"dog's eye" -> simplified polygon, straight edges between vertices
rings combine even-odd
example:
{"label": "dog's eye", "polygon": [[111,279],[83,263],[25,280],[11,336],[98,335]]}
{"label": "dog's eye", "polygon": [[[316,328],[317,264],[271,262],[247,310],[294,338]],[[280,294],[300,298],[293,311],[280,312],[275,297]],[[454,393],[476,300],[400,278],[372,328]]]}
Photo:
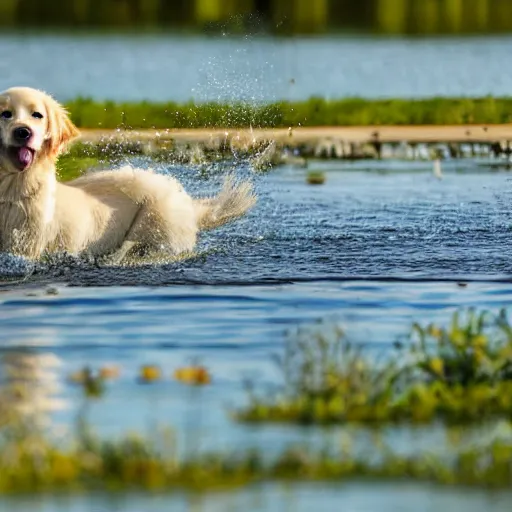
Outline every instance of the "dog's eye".
{"label": "dog's eye", "polygon": [[1,113],[0,116],[5,119],[9,119],[12,118],[12,112],[7,110]]}
{"label": "dog's eye", "polygon": [[33,113],[32,116],[33,117],[38,119],[42,119],[43,117],[43,116],[39,111],[38,113],[37,111]]}

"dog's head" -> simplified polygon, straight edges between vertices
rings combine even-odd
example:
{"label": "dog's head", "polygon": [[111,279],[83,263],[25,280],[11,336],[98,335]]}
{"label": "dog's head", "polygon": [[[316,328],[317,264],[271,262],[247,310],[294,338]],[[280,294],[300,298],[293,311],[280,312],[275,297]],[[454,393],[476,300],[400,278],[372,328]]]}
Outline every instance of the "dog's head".
{"label": "dog's head", "polygon": [[12,174],[27,172],[41,161],[50,159],[55,160],[66,144],[79,135],[78,130],[70,120],[64,108],[56,101],[42,91],[24,87],[14,87],[0,94],[0,172]]}

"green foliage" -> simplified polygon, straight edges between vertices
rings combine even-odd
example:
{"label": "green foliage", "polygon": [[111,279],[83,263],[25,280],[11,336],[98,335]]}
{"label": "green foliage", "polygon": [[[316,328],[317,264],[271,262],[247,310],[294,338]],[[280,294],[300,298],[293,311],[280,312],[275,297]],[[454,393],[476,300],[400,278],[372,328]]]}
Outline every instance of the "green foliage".
{"label": "green foliage", "polygon": [[239,420],[253,422],[337,423],[358,422],[382,423],[391,422],[406,422],[423,423],[441,419],[450,422],[472,422],[498,417],[512,419],[512,329],[504,311],[496,316],[469,310],[462,321],[458,313],[454,314],[450,327],[442,328],[432,325],[424,328],[416,324],[412,329],[410,343],[405,349],[400,343],[398,353],[380,364],[372,360],[360,349],[356,349],[346,341],[342,331],[336,329],[330,330],[322,325],[299,329],[288,342],[285,355],[279,361],[284,383],[282,393],[277,396],[267,395],[261,398],[251,390],[249,407],[234,413]]}
{"label": "green foliage", "polygon": [[0,5],[0,24],[6,27],[51,27],[122,29],[142,29],[168,27],[192,27],[234,33],[246,33],[248,29],[262,29],[283,34],[295,34],[325,32],[331,30],[357,30],[390,34],[488,33],[510,31],[512,7],[507,0],[438,0],[434,1],[402,0],[362,0],[355,2],[348,0],[318,0],[314,2],[293,2],[289,0],[273,0],[257,3],[252,0],[203,0],[199,2],[187,0],[68,0],[64,3],[58,0],[46,0],[43,5],[40,0],[1,0]]}
{"label": "green foliage", "polygon": [[[449,384],[466,386],[479,383],[492,384],[512,380],[512,330],[504,309],[498,316],[493,318],[486,312],[478,313],[474,310],[469,310],[462,321],[458,312],[453,315],[451,325],[447,328],[440,328],[432,324],[424,328],[416,324],[412,327],[416,343],[412,348],[419,353],[417,364],[418,369],[428,376],[429,382],[437,381]],[[488,321],[494,328],[490,334],[488,331]]]}
{"label": "green foliage", "polygon": [[66,154],[60,157],[57,164],[57,171],[59,178],[63,181],[67,181],[78,177],[88,170],[96,167],[99,163],[98,159],[90,157],[83,157],[81,158]]}
{"label": "green foliage", "polygon": [[263,105],[236,103],[232,104],[212,103],[195,104],[191,102],[183,104],[171,103],[127,103],[101,102],[80,98],[67,104],[73,122],[80,128],[114,129],[119,128],[140,129],[219,128],[284,128],[300,126],[358,126],[381,125],[458,125],[470,123],[487,124],[507,123],[512,121],[512,98],[434,98],[414,100],[406,99],[372,100],[353,98],[330,100],[315,98],[299,102],[279,102]]}

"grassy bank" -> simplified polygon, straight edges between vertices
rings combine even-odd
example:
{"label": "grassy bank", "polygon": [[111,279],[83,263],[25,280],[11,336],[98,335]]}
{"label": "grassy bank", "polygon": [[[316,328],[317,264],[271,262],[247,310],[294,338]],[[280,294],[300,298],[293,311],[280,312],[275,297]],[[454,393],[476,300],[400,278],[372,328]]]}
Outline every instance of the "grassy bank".
{"label": "grassy bank", "polygon": [[433,125],[498,124],[512,122],[512,98],[486,98],[451,98],[370,100],[354,98],[327,100],[315,98],[299,102],[278,102],[264,105],[207,103],[203,104],[151,103],[147,102],[133,103],[98,102],[87,99],[77,99],[66,104],[77,127],[112,129],[120,128],[137,129],[214,128],[253,127],[258,128],[284,128],[300,126],[361,126],[384,125]]}

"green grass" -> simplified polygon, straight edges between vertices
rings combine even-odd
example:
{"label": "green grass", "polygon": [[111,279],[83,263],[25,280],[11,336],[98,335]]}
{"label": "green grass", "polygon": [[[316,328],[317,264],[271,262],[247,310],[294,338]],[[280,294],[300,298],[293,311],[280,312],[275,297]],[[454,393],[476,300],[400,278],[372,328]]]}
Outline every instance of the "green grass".
{"label": "green grass", "polygon": [[92,157],[78,157],[66,154],[60,157],[57,164],[57,172],[60,180],[64,181],[68,181],[78,177],[89,170],[97,167],[100,163],[99,159]]}
{"label": "green grass", "polygon": [[398,455],[376,436],[359,455],[351,437],[344,439],[342,448],[325,447],[321,450],[303,446],[288,447],[271,456],[258,449],[239,450],[228,453],[199,453],[193,456],[179,457],[175,435],[169,429],[159,429],[146,438],[136,435],[126,435],[113,440],[103,440],[92,434],[85,422],[78,422],[73,441],[54,440],[38,431],[34,425],[12,423],[0,429],[0,494],[98,490],[115,491],[137,490],[160,491],[185,490],[202,492],[219,488],[232,489],[252,483],[288,481],[340,481],[368,479],[386,481],[409,480],[454,485],[470,485],[482,487],[509,488],[512,480],[512,440],[502,438],[470,446],[461,446],[458,440],[453,443],[443,456],[421,451],[412,456]]}
{"label": "green grass", "polygon": [[457,423],[467,423],[489,419],[512,419],[512,329],[504,312],[496,316],[471,310],[462,319],[456,313],[449,327],[414,325],[408,344],[397,343],[397,351],[391,358],[378,362],[362,349],[354,347],[346,340],[343,331],[336,329],[327,330],[324,325],[302,328],[288,341],[285,355],[278,360],[284,380],[281,392],[272,394],[249,389],[249,406],[234,413],[236,418],[246,422],[277,422],[311,424],[339,424],[355,422],[378,424],[393,422],[429,423],[438,420]]}
{"label": "green grass", "polygon": [[451,124],[458,125],[470,123],[498,124],[512,122],[512,98],[485,98],[436,98],[415,100],[405,99],[373,100],[350,98],[331,101],[317,98],[299,102],[279,102],[263,105],[207,103],[203,104],[185,103],[151,103],[147,102],[133,103],[97,102],[87,99],[80,98],[66,104],[77,127],[113,129],[123,127],[132,129],[213,128],[256,127],[267,128],[284,128],[300,126],[341,126]]}

